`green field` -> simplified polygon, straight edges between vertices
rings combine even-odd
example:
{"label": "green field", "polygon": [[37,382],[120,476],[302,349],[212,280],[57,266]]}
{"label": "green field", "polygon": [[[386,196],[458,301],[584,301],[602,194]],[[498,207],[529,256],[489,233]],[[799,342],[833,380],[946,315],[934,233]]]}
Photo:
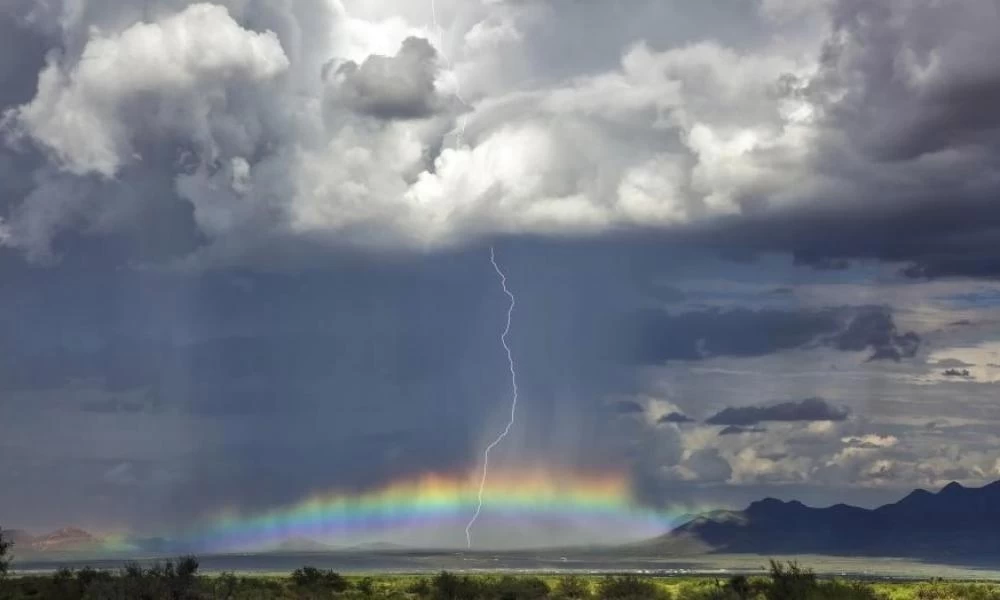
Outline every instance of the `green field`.
{"label": "green field", "polygon": [[305,566],[288,575],[199,575],[197,559],[189,558],[147,566],[132,563],[111,571],[64,569],[53,574],[0,577],[0,600],[18,600],[28,598],[69,599],[278,599],[411,600],[743,600],[875,600],[1000,599],[1000,583],[992,582],[928,580],[924,581],[867,581],[817,577],[810,569],[795,564],[772,562],[768,574],[748,577],[654,577],[634,575],[528,575],[439,573],[435,575],[342,575]]}

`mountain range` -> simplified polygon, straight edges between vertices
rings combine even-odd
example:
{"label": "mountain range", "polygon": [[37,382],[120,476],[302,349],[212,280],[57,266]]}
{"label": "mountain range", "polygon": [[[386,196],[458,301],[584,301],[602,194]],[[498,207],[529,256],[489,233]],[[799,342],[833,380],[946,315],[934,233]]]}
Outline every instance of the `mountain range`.
{"label": "mountain range", "polygon": [[14,548],[18,554],[52,552],[87,552],[99,550],[103,547],[103,540],[81,529],[73,527],[66,527],[43,535],[35,536],[23,530],[3,530],[4,538],[14,543]]}
{"label": "mountain range", "polygon": [[797,501],[785,501],[769,498],[754,502],[742,511],[715,511],[698,515],[668,533],[642,545],[647,550],[670,553],[688,553],[700,551],[718,553],[863,555],[924,558],[1000,556],[1000,480],[979,488],[965,487],[954,481],[935,493],[921,489],[915,490],[897,502],[870,509],[841,504],[823,508],[809,507]]}

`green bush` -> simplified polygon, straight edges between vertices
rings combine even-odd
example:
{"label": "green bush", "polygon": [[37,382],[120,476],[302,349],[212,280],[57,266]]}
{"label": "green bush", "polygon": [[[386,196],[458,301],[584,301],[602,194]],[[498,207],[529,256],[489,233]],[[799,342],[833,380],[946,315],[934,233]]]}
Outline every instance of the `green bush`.
{"label": "green bush", "polygon": [[710,584],[702,582],[685,582],[679,586],[675,591],[675,596],[676,600],[737,600],[737,597],[732,592],[717,584]]}
{"label": "green bush", "polygon": [[11,554],[10,552],[13,546],[13,542],[6,538],[2,528],[0,528],[0,580],[2,580],[8,573],[11,560]]}
{"label": "green bush", "polygon": [[296,587],[315,592],[344,592],[350,588],[350,583],[341,575],[331,570],[323,571],[311,566],[305,566],[294,571],[291,576],[292,583]]}
{"label": "green bush", "polygon": [[370,597],[374,595],[376,589],[374,580],[370,577],[365,577],[357,583],[357,587],[358,591],[362,593],[366,597]]}
{"label": "green bush", "polygon": [[482,596],[482,587],[480,582],[467,576],[459,577],[446,571],[442,571],[432,579],[431,584],[432,592],[431,597],[435,600],[475,600]]}
{"label": "green bush", "polygon": [[497,580],[492,581],[481,589],[481,596],[493,600],[542,600],[547,599],[550,591],[548,584],[536,577],[524,577],[504,576]]}
{"label": "green bush", "polygon": [[432,590],[431,583],[426,578],[422,577],[411,583],[406,589],[406,592],[417,596],[421,598],[426,598],[431,596]]}
{"label": "green bush", "polygon": [[770,581],[765,591],[766,600],[807,600],[814,597],[817,587],[817,578],[811,570],[800,567],[797,562],[791,561],[784,565],[778,561],[770,560]]}
{"label": "green bush", "polygon": [[224,572],[215,578],[213,589],[213,598],[221,600],[235,600],[239,591],[241,582],[239,578],[232,573]]}
{"label": "green bush", "polygon": [[593,597],[591,586],[587,580],[579,576],[573,575],[561,577],[556,586],[554,592],[555,597],[561,600],[588,600]]}
{"label": "green bush", "polygon": [[598,597],[602,600],[668,600],[670,596],[669,592],[661,588],[651,581],[635,575],[626,575],[622,576],[608,576],[602,579],[598,585]]}
{"label": "green bush", "polygon": [[919,584],[914,595],[915,600],[951,600],[955,599],[970,600],[1000,600],[1000,587],[991,584],[989,585],[965,583],[948,583],[940,581],[936,581],[929,583]]}

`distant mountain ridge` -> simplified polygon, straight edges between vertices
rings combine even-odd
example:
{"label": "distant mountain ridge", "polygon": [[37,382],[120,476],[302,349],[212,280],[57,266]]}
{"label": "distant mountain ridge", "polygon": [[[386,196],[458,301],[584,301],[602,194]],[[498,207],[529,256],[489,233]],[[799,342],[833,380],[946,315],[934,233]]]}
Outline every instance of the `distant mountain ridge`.
{"label": "distant mountain ridge", "polygon": [[954,481],[935,493],[921,489],[915,490],[897,502],[872,509],[840,504],[824,508],[813,508],[796,501],[782,501],[770,497],[751,503],[744,511],[716,511],[697,516],[668,533],[644,545],[648,548],[661,550],[702,548],[710,552],[792,554],[850,554],[909,557],[944,556],[1000,556],[1000,480],[979,488],[968,488]]}
{"label": "distant mountain ridge", "polygon": [[[15,554],[20,558],[38,558],[42,555],[64,553],[103,553],[109,550],[106,540],[77,527],[66,527],[43,535],[34,535],[22,529],[3,529],[4,538],[14,543]],[[328,544],[304,537],[291,537],[269,548],[262,548],[260,552],[279,553],[375,552],[385,552],[411,550],[408,546],[381,541],[362,543],[348,546]],[[149,538],[134,538],[123,540],[109,551],[119,553],[150,555],[166,555],[182,553],[197,553],[199,549],[165,538],[153,537]]]}
{"label": "distant mountain ridge", "polygon": [[5,530],[4,535],[14,543],[14,551],[19,554],[30,553],[61,552],[81,552],[99,550],[103,545],[103,540],[81,529],[73,527],[67,527],[39,536],[34,536],[23,530]]}
{"label": "distant mountain ridge", "polygon": [[283,540],[269,551],[279,553],[326,552],[332,550],[332,546],[304,537],[294,537]]}

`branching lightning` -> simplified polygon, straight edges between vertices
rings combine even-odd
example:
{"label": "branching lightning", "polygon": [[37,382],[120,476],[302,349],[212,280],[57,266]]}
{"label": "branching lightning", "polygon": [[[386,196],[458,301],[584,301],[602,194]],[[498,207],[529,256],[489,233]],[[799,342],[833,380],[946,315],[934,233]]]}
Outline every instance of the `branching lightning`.
{"label": "branching lightning", "polygon": [[482,511],[484,491],[488,476],[489,460],[489,455],[492,449],[499,445],[509,433],[514,423],[518,401],[518,391],[515,364],[512,353],[507,341],[507,337],[510,331],[513,311],[516,304],[515,297],[508,288],[506,276],[496,261],[494,248],[490,247],[490,260],[494,269],[499,277],[503,291],[510,298],[510,304],[507,311],[505,327],[500,337],[501,343],[506,353],[511,378],[512,394],[512,401],[509,421],[504,429],[494,441],[485,448],[482,475],[478,492],[478,501],[476,509],[466,528],[467,547],[471,548],[472,543],[471,536],[471,530]]}

